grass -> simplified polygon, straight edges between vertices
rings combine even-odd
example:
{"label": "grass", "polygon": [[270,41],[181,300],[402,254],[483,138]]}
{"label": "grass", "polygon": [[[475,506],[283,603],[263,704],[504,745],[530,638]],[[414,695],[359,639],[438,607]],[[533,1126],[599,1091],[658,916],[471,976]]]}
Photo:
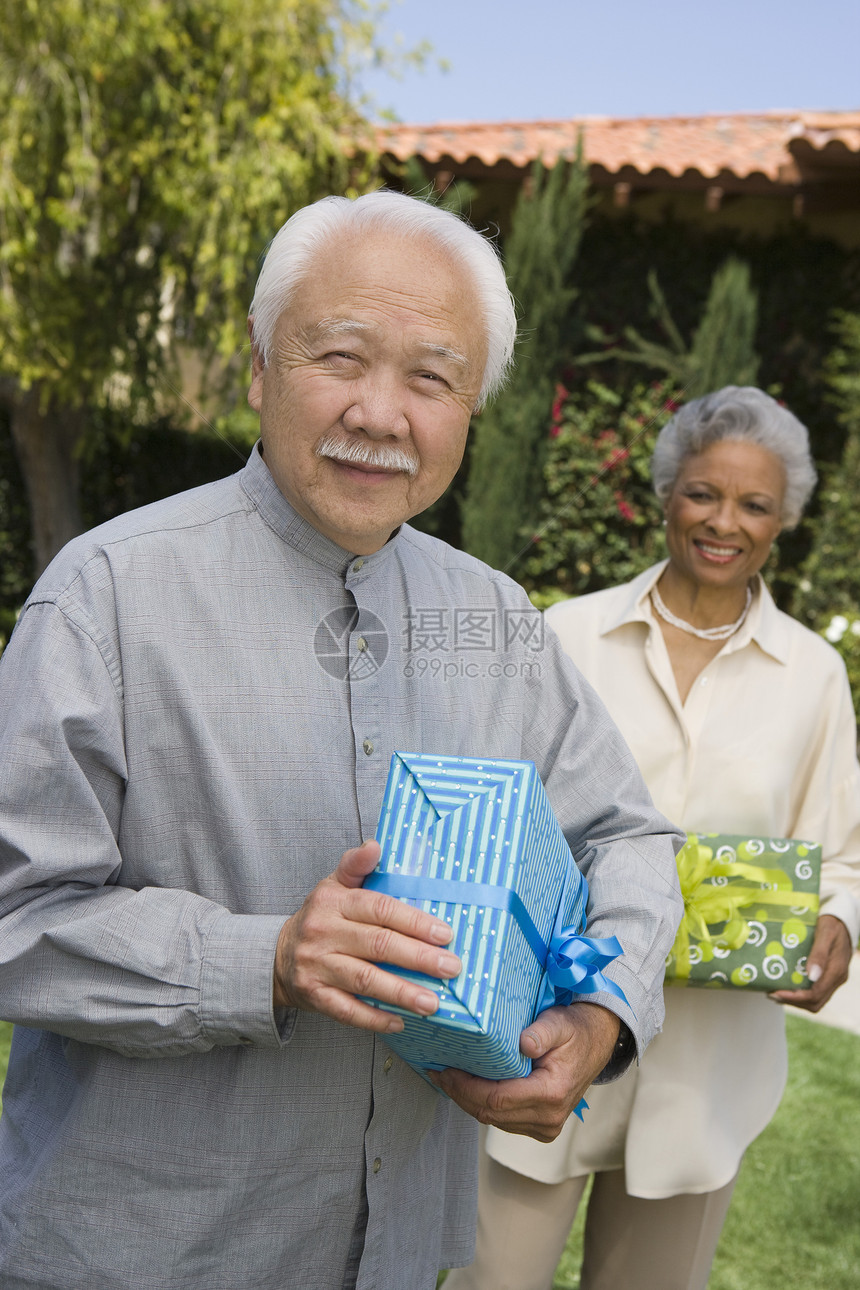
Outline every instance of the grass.
{"label": "grass", "polygon": [[[11,1024],[6,1022],[0,1022],[0,1092],[2,1092],[2,1084],[5,1078],[6,1069],[8,1061],[11,1042],[12,1030]],[[0,1110],[2,1110],[2,1100],[0,1100]]]}
{"label": "grass", "polygon": [[[787,1090],[775,1119],[746,1154],[709,1283],[709,1290],[857,1290],[860,1280],[860,1224],[856,1221],[860,1189],[860,1036],[790,1016],[787,1021],[791,1069]],[[554,1290],[578,1290],[583,1207],[556,1275]],[[12,1027],[0,1022],[0,1078],[5,1072]]]}
{"label": "grass", "polygon": [[[747,1151],[713,1267],[707,1290],[856,1290],[860,1282],[860,1224],[856,1221],[860,1194],[860,1036],[790,1016],[787,1020],[790,1058],[789,1084],[775,1119]],[[582,1207],[556,1275],[554,1290],[578,1290],[582,1243]]]}

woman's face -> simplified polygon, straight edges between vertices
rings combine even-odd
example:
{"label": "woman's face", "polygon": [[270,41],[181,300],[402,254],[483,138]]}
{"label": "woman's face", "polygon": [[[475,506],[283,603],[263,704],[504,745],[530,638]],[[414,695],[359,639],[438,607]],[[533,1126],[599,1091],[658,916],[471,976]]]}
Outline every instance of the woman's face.
{"label": "woman's face", "polygon": [[667,546],[674,571],[697,585],[728,589],[743,586],[761,568],[779,531],[785,488],[785,470],[780,460],[768,450],[750,442],[726,439],[717,442],[684,461],[665,508]]}

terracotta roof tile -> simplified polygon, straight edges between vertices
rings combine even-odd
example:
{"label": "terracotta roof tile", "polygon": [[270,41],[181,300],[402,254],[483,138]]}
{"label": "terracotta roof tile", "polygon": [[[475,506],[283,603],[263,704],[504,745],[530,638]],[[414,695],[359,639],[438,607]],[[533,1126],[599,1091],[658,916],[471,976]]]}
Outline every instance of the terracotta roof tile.
{"label": "terracotta roof tile", "polygon": [[377,127],[377,145],[401,160],[417,155],[432,163],[447,157],[460,164],[473,157],[490,167],[504,160],[523,168],[540,155],[549,164],[574,152],[581,130],[586,159],[614,174],[628,166],[643,174],[659,169],[677,177],[693,169],[709,179],[727,171],[741,178],[757,172],[776,182],[797,151],[823,153],[860,153],[860,110],[848,112],[813,112],[793,111],[752,114],[716,114],[692,117],[628,118],[587,117],[556,121],[443,123],[432,125],[390,125]]}

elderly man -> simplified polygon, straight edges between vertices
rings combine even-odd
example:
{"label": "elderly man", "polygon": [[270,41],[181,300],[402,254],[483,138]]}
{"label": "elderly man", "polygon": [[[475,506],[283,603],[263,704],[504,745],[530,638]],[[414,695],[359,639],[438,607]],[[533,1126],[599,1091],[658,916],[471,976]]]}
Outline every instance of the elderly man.
{"label": "elderly man", "polygon": [[[455,217],[400,195],[377,193],[351,202],[333,197],[297,213],[273,241],[252,304],[252,406],[261,412],[261,443],[237,476],[121,517],[69,544],[35,587],[0,666],[0,1014],[17,1022],[0,1130],[0,1282],[6,1289],[210,1290],[432,1290],[438,1270],[473,1256],[476,1119],[550,1140],[591,1081],[620,1073],[660,1026],[660,971],[678,913],[671,826],[655,811],[615,727],[512,581],[404,524],[440,496],[460,464],[472,410],[503,379],[514,337],[512,305],[492,247]],[[438,1076],[442,1097],[385,1046],[401,1019],[359,1000],[362,995],[429,1015],[436,997],[384,969],[396,964],[445,979],[458,970],[445,923],[360,886],[379,854],[373,836],[392,750],[534,759],[590,890],[593,934],[618,934],[626,953],[611,970],[631,1006],[605,994],[547,1011],[522,1036],[533,1075],[496,1085],[452,1070]]]}

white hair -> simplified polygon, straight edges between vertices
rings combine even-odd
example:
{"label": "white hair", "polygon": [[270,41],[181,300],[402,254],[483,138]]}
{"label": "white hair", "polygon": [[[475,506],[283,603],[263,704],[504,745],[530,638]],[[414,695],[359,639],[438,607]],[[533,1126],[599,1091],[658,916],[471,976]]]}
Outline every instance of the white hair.
{"label": "white hair", "polygon": [[393,234],[421,236],[431,239],[464,267],[471,278],[483,312],[488,352],[479,398],[479,405],[501,388],[510,368],[516,333],[515,308],[496,247],[459,217],[430,203],[392,191],[380,190],[353,199],[331,196],[298,210],[281,228],[269,246],[250,307],[254,346],[264,365],[268,363],[276,324],[317,253],[331,240],[344,232],[382,229]]}
{"label": "white hair", "polygon": [[651,462],[652,481],[657,497],[665,504],[670,496],[685,458],[701,452],[711,444],[725,439],[751,442],[772,453],[784,466],[786,483],[781,519],[784,528],[796,527],[818,479],[810,452],[808,430],[791,412],[761,390],[754,387],[726,386],[720,390],[691,401],[680,408],[658,434]]}

